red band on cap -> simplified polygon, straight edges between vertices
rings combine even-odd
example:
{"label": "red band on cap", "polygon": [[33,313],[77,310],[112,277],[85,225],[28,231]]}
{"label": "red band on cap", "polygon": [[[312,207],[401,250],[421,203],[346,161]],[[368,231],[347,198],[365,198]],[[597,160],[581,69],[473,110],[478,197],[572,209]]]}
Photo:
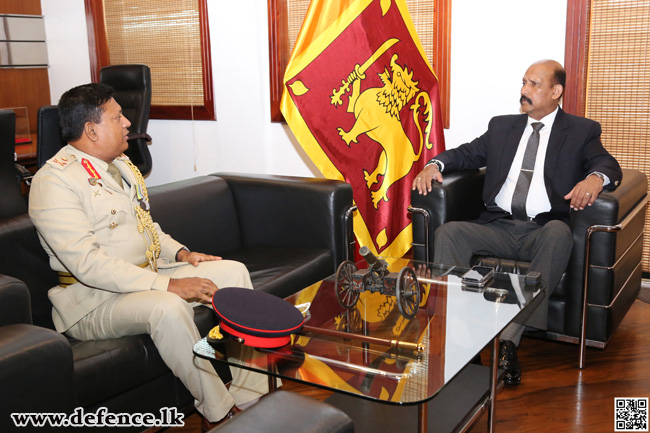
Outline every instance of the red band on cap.
{"label": "red band on cap", "polygon": [[235,337],[241,338],[243,340],[243,344],[249,346],[263,348],[275,348],[283,346],[290,342],[290,335],[280,336],[282,337],[265,337],[253,336],[236,330],[227,325],[223,320],[220,325],[222,330]]}

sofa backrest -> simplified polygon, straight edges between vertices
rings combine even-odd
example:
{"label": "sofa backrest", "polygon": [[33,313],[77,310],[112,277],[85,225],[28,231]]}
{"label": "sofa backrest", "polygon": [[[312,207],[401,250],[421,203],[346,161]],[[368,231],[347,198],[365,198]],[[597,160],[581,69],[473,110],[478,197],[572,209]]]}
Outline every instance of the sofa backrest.
{"label": "sofa backrest", "polygon": [[58,284],[58,279],[56,273],[50,269],[48,257],[39,242],[36,229],[27,214],[23,214],[16,217],[0,220],[0,273],[19,279],[27,285],[30,293],[33,324],[40,326],[54,329],[51,313],[53,308],[47,296],[48,290]]}
{"label": "sofa backrest", "polygon": [[148,188],[151,205],[151,214],[154,221],[160,224],[162,230],[178,241],[186,245],[190,250],[217,255],[223,255],[241,248],[241,233],[233,197],[228,185],[223,179],[213,176],[202,176],[194,178],[170,183],[163,185]]}

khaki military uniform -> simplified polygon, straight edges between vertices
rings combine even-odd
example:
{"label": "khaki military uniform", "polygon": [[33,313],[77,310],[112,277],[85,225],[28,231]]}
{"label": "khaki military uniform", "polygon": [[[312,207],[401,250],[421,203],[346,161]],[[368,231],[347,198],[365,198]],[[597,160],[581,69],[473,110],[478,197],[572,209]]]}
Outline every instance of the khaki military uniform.
{"label": "khaki military uniform", "polygon": [[29,214],[37,229],[41,243],[49,256],[51,269],[71,274],[74,278],[68,287],[57,286],[49,290],[48,295],[53,305],[53,320],[57,330],[82,340],[112,338],[143,333],[150,334],[163,359],[175,375],[180,378],[195,398],[197,409],[212,422],[221,419],[235,403],[241,404],[258,397],[268,389],[266,377],[238,369],[233,369],[233,383],[229,393],[208,361],[195,357],[192,352],[192,345],[201,338],[193,321],[193,306],[167,290],[170,278],[197,276],[213,280],[218,287],[233,286],[252,288],[249,275],[242,263],[224,260],[200,263],[198,267],[187,264],[174,263],[176,254],[183,246],[154,224],[161,246],[158,273],[146,265],[145,255],[150,243],[145,234],[138,232],[138,222],[134,208],[142,202],[135,176],[125,162],[126,156],[117,157],[113,162],[121,173],[124,185],[120,187],[107,171],[108,164],[69,145],[63,148],[38,171],[33,180],[30,192]]}

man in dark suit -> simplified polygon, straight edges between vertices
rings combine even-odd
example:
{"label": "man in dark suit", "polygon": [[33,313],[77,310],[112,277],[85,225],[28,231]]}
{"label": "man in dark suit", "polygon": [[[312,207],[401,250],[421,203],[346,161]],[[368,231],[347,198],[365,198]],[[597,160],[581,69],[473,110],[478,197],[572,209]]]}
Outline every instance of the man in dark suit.
{"label": "man in dark suit", "polygon": [[[545,300],[526,322],[527,326],[546,330],[547,303],[568,263],[573,242],[569,222],[570,210],[578,211],[592,205],[603,188],[614,189],[621,182],[622,174],[619,164],[604,148],[600,140],[601,130],[598,122],[564,113],[559,106],[564,90],[566,74],[560,63],[545,59],[530,66],[523,77],[520,101],[522,114],[493,117],[486,133],[471,142],[446,151],[433,158],[414,180],[413,189],[424,195],[430,192],[433,181],[443,182],[443,173],[459,170],[486,167],[485,183],[482,196],[486,209],[475,222],[450,222],[442,225],[435,232],[434,262],[467,267],[473,254],[481,254],[531,262],[530,271],[539,271],[547,290]],[[523,325],[511,324],[501,333],[500,352],[500,366],[506,370],[505,383],[518,384],[522,378],[516,349],[524,329]]]}

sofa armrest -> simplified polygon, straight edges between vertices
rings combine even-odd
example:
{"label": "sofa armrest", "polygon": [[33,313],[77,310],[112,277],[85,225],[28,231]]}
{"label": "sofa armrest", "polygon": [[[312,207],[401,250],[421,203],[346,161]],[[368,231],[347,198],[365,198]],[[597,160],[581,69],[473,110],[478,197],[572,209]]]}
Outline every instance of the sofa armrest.
{"label": "sofa armrest", "polygon": [[335,266],[347,258],[347,237],[346,214],[353,205],[351,185],[340,181],[315,178],[264,175],[250,175],[230,173],[217,173],[213,175],[224,179],[232,192],[239,221],[243,247],[268,246],[276,246],[326,248],[332,251]]}
{"label": "sofa armrest", "polygon": [[76,405],[73,380],[73,360],[72,351],[68,341],[64,336],[50,329],[24,324],[16,324],[0,327],[0,382],[2,389],[0,396],[0,431],[12,431],[17,430],[10,415],[15,412],[44,413],[70,413]]}
{"label": "sofa armrest", "polygon": [[617,188],[613,190],[603,190],[599,195],[592,206],[588,207],[581,211],[572,211],[571,216],[571,224],[572,228],[582,227],[587,228],[593,225],[614,225],[622,221],[629,212],[633,210],[637,203],[644,198],[647,192],[647,178],[645,174],[635,169],[623,169],[623,177],[621,182]]}
{"label": "sofa armrest", "polygon": [[643,233],[645,221],[645,204],[648,184],[646,175],[638,170],[630,169],[623,169],[623,177],[619,186],[614,191],[602,191],[592,206],[588,207],[581,211],[572,211],[570,224],[574,239],[574,245],[568,271],[568,276],[578,287],[582,287],[584,278],[584,266],[586,238],[589,228],[593,226],[615,226],[623,222],[626,218],[630,218],[626,227],[622,230],[615,233],[599,232],[593,233],[591,241],[590,260],[591,264],[606,267],[611,266],[637,239]]}
{"label": "sofa armrest", "polygon": [[[614,191],[603,191],[595,201],[593,205],[581,211],[572,211],[570,224],[574,238],[574,247],[573,256],[577,253],[584,254],[587,230],[593,226],[614,226],[622,222],[626,217],[631,216],[637,210],[642,210],[643,204],[647,194],[647,176],[640,171],[632,169],[623,169],[623,178],[619,186]],[[644,224],[644,212],[639,212],[630,224],[629,229],[624,232],[631,236],[635,234],[633,239],[611,233],[594,233],[591,243],[599,247],[591,252],[591,261],[602,266],[609,266],[616,255],[629,246],[637,235],[643,232]]]}
{"label": "sofa armrest", "polygon": [[482,199],[483,186],[485,174],[485,169],[479,170],[464,170],[443,175],[443,183],[433,182],[432,191],[426,195],[421,195],[416,191],[411,191],[411,205],[408,211],[412,213],[413,229],[413,249],[414,259],[418,260],[433,259],[434,231],[441,225],[449,221],[459,221],[475,219],[485,209]]}
{"label": "sofa armrest", "polygon": [[0,274],[0,326],[22,323],[25,324],[32,324],[30,297],[29,291],[26,285],[21,281],[12,277]]}

